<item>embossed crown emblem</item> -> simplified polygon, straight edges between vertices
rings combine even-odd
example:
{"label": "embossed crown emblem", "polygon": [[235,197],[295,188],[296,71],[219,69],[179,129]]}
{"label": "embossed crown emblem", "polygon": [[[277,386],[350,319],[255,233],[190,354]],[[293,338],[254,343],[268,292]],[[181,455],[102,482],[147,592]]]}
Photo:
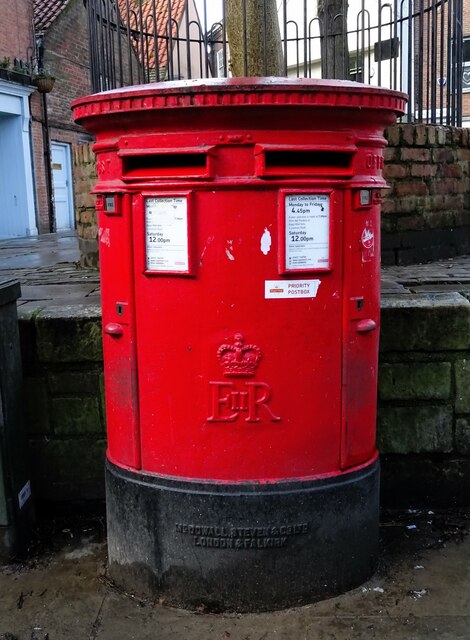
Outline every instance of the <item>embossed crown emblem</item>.
{"label": "embossed crown emblem", "polygon": [[225,376],[230,377],[249,377],[254,376],[257,367],[262,356],[261,350],[257,345],[251,344],[244,344],[244,337],[240,334],[235,334],[233,344],[222,344],[217,351],[217,356],[220,362]]}

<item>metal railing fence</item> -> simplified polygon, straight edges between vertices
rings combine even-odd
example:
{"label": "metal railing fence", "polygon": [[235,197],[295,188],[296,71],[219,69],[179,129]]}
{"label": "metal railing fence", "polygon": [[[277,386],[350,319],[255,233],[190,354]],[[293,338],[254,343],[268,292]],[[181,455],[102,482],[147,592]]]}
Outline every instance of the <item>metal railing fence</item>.
{"label": "metal railing fence", "polygon": [[[283,62],[282,75],[300,78],[340,77],[406,92],[410,98],[405,121],[461,126],[466,71],[462,22],[463,0],[325,0],[325,9],[319,11],[315,0],[277,0],[280,37],[282,41]],[[228,77],[231,73],[230,44],[227,39],[227,14],[235,0],[86,0],[88,9],[92,84],[94,92],[148,82],[190,78]],[[244,75],[248,75],[250,48],[250,0],[236,0],[241,8],[240,28],[244,50]],[[265,29],[259,36],[261,42],[270,36]],[[259,56],[269,49],[259,46]]]}

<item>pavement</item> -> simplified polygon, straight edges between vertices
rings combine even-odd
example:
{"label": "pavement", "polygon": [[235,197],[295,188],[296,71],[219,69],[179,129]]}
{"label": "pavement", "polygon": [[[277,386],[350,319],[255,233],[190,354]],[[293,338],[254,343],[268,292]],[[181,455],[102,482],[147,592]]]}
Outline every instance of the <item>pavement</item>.
{"label": "pavement", "polygon": [[[121,590],[108,579],[106,572],[106,537],[104,516],[82,516],[44,517],[38,523],[28,559],[0,567],[0,640],[352,640],[356,639],[419,640],[470,640],[470,510],[438,510],[428,509],[382,513],[380,562],[375,574],[367,583],[341,596],[306,606],[262,614],[208,614],[202,608],[195,612],[173,609],[161,601],[143,600]],[[73,232],[0,242],[0,279],[17,278],[22,284],[22,297],[18,302],[20,312],[64,304],[78,306],[99,305],[99,278],[97,273],[79,269],[77,242]],[[470,255],[433,264],[383,268],[382,276],[383,296],[456,291],[465,293],[470,291]]]}
{"label": "pavement", "polygon": [[[55,234],[45,234],[40,236],[0,241],[0,279],[13,278],[20,280],[23,295],[17,304],[22,313],[51,306],[56,307],[61,304],[72,305],[100,305],[100,285],[98,272],[80,268],[78,245],[75,233],[71,231]],[[413,293],[446,293],[451,292],[468,293],[470,289],[470,255],[432,263],[403,266],[388,266],[382,268],[382,295],[386,296]]]}
{"label": "pavement", "polygon": [[0,281],[10,278],[20,280],[22,296],[18,302],[18,308],[21,313],[63,304],[77,306],[95,304],[99,307],[100,301],[100,287],[99,272],[80,268],[78,242],[74,231],[0,241]]}

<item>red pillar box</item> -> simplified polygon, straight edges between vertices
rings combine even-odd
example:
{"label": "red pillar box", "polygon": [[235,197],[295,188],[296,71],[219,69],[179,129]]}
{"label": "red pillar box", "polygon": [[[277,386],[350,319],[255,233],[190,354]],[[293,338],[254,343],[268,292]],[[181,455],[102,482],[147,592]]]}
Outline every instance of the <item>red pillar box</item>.
{"label": "red pillar box", "polygon": [[96,136],[100,249],[108,436],[107,485],[110,575],[128,590],[160,594],[177,605],[246,611],[271,609],[303,603],[356,586],[372,574],[377,554],[379,469],[375,445],[376,393],[379,311],[380,191],[383,187],[383,129],[405,110],[404,94],[348,82],[234,79],[150,85],[103,93],[75,101],[74,118]]}

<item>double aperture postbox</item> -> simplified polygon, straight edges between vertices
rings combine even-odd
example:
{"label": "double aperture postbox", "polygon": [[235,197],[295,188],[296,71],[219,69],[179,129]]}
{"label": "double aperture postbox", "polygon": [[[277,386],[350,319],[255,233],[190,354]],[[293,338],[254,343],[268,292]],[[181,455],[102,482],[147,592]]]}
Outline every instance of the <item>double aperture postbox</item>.
{"label": "double aperture postbox", "polygon": [[228,80],[152,85],[94,95],[74,102],[75,119],[96,135],[97,182],[108,440],[107,484],[110,572],[126,588],[159,593],[179,604],[245,610],[269,609],[304,602],[354,586],[370,575],[377,552],[378,510],[378,467],[375,437],[379,302],[379,221],[385,127],[404,109],[404,95],[352,83],[315,81]]}

